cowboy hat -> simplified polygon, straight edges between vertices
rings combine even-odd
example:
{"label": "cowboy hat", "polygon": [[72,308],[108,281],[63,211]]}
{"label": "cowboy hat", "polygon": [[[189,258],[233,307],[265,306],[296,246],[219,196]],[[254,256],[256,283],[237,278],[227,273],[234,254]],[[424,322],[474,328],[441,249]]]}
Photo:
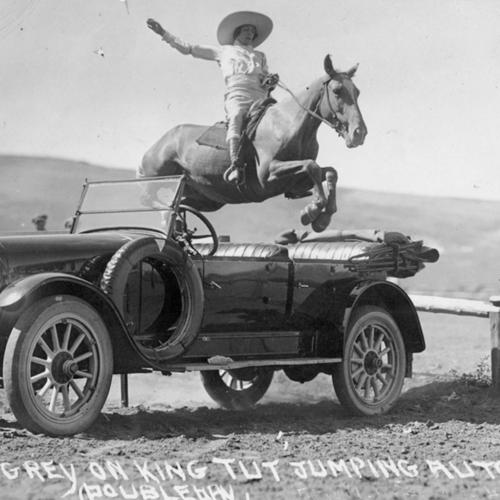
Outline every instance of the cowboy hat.
{"label": "cowboy hat", "polygon": [[259,45],[268,37],[272,30],[273,26],[272,20],[267,16],[260,13],[248,11],[240,11],[227,15],[221,22],[217,30],[217,39],[221,45],[231,45],[234,41],[234,33],[237,28],[243,25],[252,25],[256,27],[257,34],[253,42],[253,46],[255,47]]}

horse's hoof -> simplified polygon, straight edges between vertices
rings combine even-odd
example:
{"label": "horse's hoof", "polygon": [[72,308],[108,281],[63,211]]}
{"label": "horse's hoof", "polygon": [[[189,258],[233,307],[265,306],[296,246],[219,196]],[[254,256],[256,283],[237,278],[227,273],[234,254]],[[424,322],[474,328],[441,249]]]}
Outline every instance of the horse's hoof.
{"label": "horse's hoof", "polygon": [[323,212],[318,216],[316,220],[312,222],[311,226],[313,230],[314,231],[318,233],[323,231],[329,226],[331,219],[331,215]]}
{"label": "horse's hoof", "polygon": [[301,224],[305,226],[309,225],[311,222],[311,220],[308,213],[307,213],[306,209],[303,209],[300,216]]}
{"label": "horse's hoof", "polygon": [[313,202],[308,205],[304,207],[304,208],[301,212],[301,223],[304,225],[309,225],[318,218],[321,213],[322,208],[318,202]]}

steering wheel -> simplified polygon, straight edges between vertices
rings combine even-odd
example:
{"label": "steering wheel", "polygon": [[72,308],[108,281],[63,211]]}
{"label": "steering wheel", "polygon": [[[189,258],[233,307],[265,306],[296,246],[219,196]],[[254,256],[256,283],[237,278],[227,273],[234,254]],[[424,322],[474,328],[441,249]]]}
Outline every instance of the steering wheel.
{"label": "steering wheel", "polygon": [[[179,240],[184,241],[192,248],[196,250],[193,246],[193,240],[197,240],[207,238],[211,238],[211,245],[210,250],[207,255],[213,255],[217,251],[219,242],[217,234],[213,226],[203,213],[187,205],[179,205],[176,213],[177,217],[175,221],[174,230],[174,234]],[[192,215],[200,221],[201,221],[209,233],[207,234],[197,234],[198,229],[195,226],[193,229],[189,229],[188,224],[188,214]]]}

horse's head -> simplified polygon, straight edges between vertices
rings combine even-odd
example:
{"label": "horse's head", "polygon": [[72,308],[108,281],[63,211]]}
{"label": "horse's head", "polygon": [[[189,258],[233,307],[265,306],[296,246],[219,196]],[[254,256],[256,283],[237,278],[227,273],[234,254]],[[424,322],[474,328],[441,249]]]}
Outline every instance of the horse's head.
{"label": "horse's head", "polygon": [[347,147],[352,148],[363,144],[365,137],[368,132],[357,102],[358,98],[360,92],[354,84],[352,79],[357,69],[357,65],[346,72],[339,72],[334,69],[330,56],[326,55],[324,62],[324,68],[329,78],[323,81],[324,88],[322,97],[319,103],[319,111],[323,118],[332,124],[336,130],[345,140]]}

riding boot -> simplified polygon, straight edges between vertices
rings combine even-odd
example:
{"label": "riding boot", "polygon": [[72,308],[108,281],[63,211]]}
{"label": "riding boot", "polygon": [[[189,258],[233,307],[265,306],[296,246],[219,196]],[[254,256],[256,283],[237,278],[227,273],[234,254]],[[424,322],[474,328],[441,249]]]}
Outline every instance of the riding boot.
{"label": "riding boot", "polygon": [[243,181],[243,170],[241,165],[239,161],[239,155],[240,137],[233,137],[228,140],[229,154],[231,162],[229,168],[225,171],[224,176],[224,180],[229,183],[241,184]]}

